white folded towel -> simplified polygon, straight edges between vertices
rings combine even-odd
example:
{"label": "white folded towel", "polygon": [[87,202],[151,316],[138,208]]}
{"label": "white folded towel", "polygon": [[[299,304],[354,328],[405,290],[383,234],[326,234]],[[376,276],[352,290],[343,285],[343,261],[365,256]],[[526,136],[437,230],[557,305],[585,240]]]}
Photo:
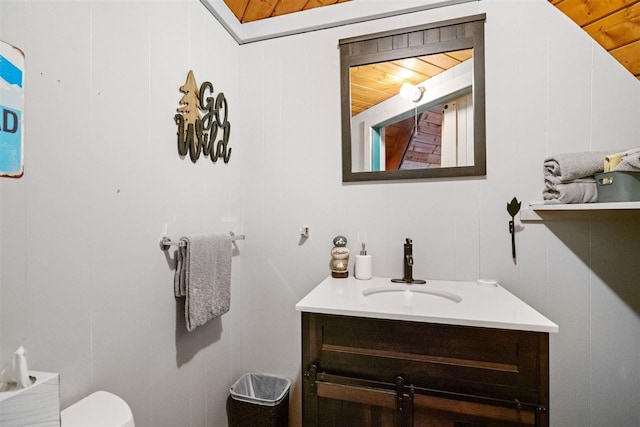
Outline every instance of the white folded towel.
{"label": "white folded towel", "polygon": [[179,239],[184,243],[177,252],[177,264],[174,281],[174,292],[176,297],[186,297],[185,306],[185,317],[187,330],[192,331],[198,326],[204,325],[208,320],[218,317],[230,310],[230,288],[232,249],[231,235],[223,233],[210,233],[208,234],[197,234]]}

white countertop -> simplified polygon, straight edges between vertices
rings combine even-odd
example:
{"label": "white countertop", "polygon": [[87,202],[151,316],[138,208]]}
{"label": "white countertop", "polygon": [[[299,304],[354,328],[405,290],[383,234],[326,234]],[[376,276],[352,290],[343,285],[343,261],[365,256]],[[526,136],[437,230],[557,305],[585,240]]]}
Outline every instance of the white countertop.
{"label": "white countertop", "polygon": [[[296,305],[296,310],[306,312],[384,319],[516,330],[554,333],[559,331],[558,326],[498,284],[492,285],[480,285],[476,282],[427,280],[427,284],[418,284],[410,285],[391,283],[390,279],[375,277],[369,280],[360,280],[350,277],[343,279],[328,277],[323,281]],[[373,288],[388,287],[402,287],[455,294],[461,298],[460,303],[450,299],[431,296],[423,297],[422,293],[403,296],[403,292],[379,293],[374,295],[364,296],[363,291]]]}

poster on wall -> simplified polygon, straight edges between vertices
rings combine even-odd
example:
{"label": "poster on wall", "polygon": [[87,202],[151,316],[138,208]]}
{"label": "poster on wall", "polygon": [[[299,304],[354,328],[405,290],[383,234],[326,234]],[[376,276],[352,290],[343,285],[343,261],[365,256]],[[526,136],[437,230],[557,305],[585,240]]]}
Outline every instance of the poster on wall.
{"label": "poster on wall", "polygon": [[23,175],[23,131],[22,118],[24,103],[23,81],[24,69],[24,53],[19,49],[0,40],[0,176],[18,178]]}

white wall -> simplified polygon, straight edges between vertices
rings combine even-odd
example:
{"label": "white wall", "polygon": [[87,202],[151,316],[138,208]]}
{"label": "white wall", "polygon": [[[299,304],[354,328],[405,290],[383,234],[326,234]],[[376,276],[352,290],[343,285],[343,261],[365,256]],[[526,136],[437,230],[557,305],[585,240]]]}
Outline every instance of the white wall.
{"label": "white wall", "polygon": [[[242,141],[251,141],[252,147],[244,161],[243,209],[246,229],[252,237],[243,256],[243,282],[255,287],[246,300],[269,302],[242,325],[244,342],[260,341],[263,352],[243,352],[243,365],[296,376],[299,358],[299,318],[291,307],[327,275],[331,239],[339,233],[349,237],[352,254],[358,249],[357,232],[366,230],[368,251],[374,257],[374,275],[402,277],[401,253],[405,236],[414,239],[415,277],[461,279],[494,278],[560,325],[560,333],[551,337],[551,418],[553,427],[640,426],[640,410],[634,403],[640,396],[640,292],[635,279],[640,272],[636,257],[640,247],[639,218],[636,214],[605,217],[601,215],[561,216],[543,223],[518,223],[518,263],[512,262],[506,205],[516,195],[520,201],[541,200],[543,184],[542,165],[545,156],[562,152],[620,148],[639,144],[640,83],[572,23],[545,0],[484,1],[246,45],[241,48],[241,91],[243,100],[242,115],[251,121],[240,130]],[[394,183],[341,184],[338,39],[478,13],[486,13],[487,177],[483,178]],[[297,230],[305,224],[311,227],[311,238],[300,244]]]}
{"label": "white wall", "polygon": [[[414,238],[415,277],[461,279],[494,278],[560,325],[561,332],[551,338],[551,421],[555,427],[640,426],[640,331],[637,257],[640,241],[637,215],[562,217],[543,223],[518,224],[518,264],[512,263],[505,205],[515,195],[521,200],[541,199],[541,163],[547,154],[634,145],[640,141],[640,84],[545,0],[509,1],[488,0],[237,47],[198,1],[140,2],[38,2],[22,0],[0,3],[0,38],[23,48],[27,56],[27,110],[25,178],[0,181],[1,328],[0,351],[3,360],[22,343],[27,347],[32,368],[61,372],[63,406],[96,389],[110,389],[131,403],[139,426],[223,426],[228,385],[244,371],[270,372],[296,378],[292,395],[293,425],[299,425],[300,318],[293,305],[327,275],[332,237],[344,233],[356,251],[358,231],[366,231],[376,276],[400,276],[403,238]],[[473,14],[486,11],[487,178],[394,183],[341,184],[338,39]],[[188,335],[172,292],[173,265],[157,247],[164,232],[173,237],[204,230],[233,230],[247,235],[233,264],[232,312]],[[233,155],[228,165],[180,160],[176,154],[173,116],[180,96],[177,89],[192,68],[199,83],[207,79],[229,99]],[[300,227],[310,226],[310,239],[300,240]]]}
{"label": "white wall", "polygon": [[[138,426],[221,426],[226,420],[226,401],[229,386],[238,373],[239,311],[234,307],[230,313],[191,334],[186,332],[180,303],[173,297],[173,262],[159,249],[158,242],[164,233],[175,239],[187,233],[206,231],[242,231],[239,175],[243,168],[243,147],[232,134],[239,127],[238,46],[197,0],[156,2],[84,1],[4,1],[0,3],[0,38],[23,49],[26,54],[26,139],[25,174],[22,179],[1,181],[2,319],[1,361],[20,345],[25,345],[32,369],[60,372],[62,407],[97,389],[108,389],[131,403]],[[228,97],[233,149],[230,164],[212,164],[207,157],[195,164],[177,155],[174,117],[181,95],[178,89],[192,68],[199,85],[206,80]],[[237,281],[242,256],[233,259],[233,279]]]}

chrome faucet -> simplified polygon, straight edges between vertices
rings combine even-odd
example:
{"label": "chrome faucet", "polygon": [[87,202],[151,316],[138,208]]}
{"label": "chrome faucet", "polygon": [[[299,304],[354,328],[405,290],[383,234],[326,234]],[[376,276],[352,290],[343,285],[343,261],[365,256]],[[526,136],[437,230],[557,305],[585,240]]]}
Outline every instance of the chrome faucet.
{"label": "chrome faucet", "polygon": [[412,241],[410,238],[406,238],[406,241],[404,245],[403,270],[403,279],[391,279],[392,282],[397,283],[420,284],[424,284],[427,282],[425,280],[417,279],[413,279],[413,274],[412,270],[414,262],[412,252]]}

